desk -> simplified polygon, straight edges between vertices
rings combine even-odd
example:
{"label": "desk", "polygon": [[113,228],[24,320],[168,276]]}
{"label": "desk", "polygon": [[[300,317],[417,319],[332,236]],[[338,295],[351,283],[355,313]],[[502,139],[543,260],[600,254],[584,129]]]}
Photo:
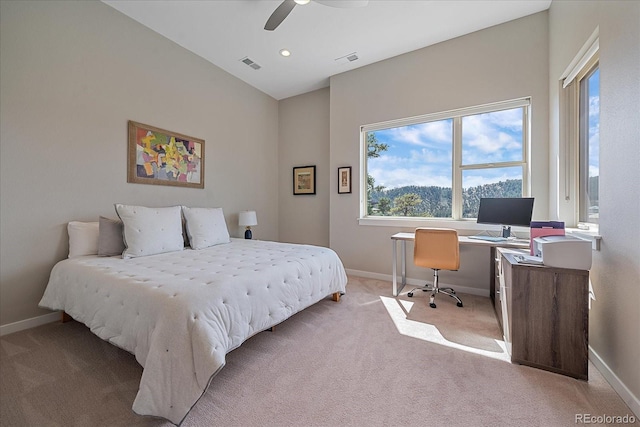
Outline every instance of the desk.
{"label": "desk", "polygon": [[510,249],[498,248],[496,262],[499,290],[496,294],[496,313],[501,322],[505,345],[512,362],[547,370],[580,379],[588,380],[588,328],[589,271],[534,265],[520,264],[515,257],[521,252]]}
{"label": "desk", "polygon": [[[398,296],[406,284],[406,241],[415,241],[415,233],[401,232],[391,236],[393,251],[393,257],[392,270],[393,296]],[[494,301],[495,295],[495,263],[496,255],[495,248],[499,247],[518,248],[522,249],[529,248],[529,240],[518,239],[496,242],[475,239],[471,239],[467,236],[459,236],[459,243],[462,245],[471,245],[489,247],[491,248],[490,265],[491,272],[490,281],[490,296]],[[398,271],[397,250],[398,243],[402,243],[401,248],[401,282],[398,288],[397,269]]]}

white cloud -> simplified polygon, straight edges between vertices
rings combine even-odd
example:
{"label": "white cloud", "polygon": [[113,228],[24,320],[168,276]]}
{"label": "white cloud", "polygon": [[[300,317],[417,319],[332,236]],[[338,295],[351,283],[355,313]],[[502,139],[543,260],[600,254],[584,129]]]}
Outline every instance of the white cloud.
{"label": "white cloud", "polygon": [[389,166],[399,158],[390,159],[391,163],[381,162],[379,157],[376,162],[370,161],[368,172],[375,180],[375,185],[381,185],[388,189],[411,185],[424,186],[438,186],[451,187],[452,184],[451,167],[450,159],[446,165],[405,162],[402,167],[391,167]]}
{"label": "white cloud", "polygon": [[590,123],[589,132],[589,138],[591,141],[595,141],[595,139],[599,139],[599,122],[595,123]]}
{"label": "white cloud", "polygon": [[493,154],[492,159],[499,160],[506,158],[512,160],[515,156],[519,160],[521,156],[522,143],[514,138],[513,136],[503,132],[487,133],[469,136],[464,134],[463,155],[466,154],[464,158],[475,156],[480,157],[481,162],[487,162],[487,154]]}
{"label": "white cloud", "polygon": [[511,167],[509,168],[502,168],[467,171],[463,172],[463,188],[467,189],[471,187],[515,179],[522,179],[521,168],[517,167]]}
{"label": "white cloud", "polygon": [[[423,148],[419,150],[411,150],[410,153],[411,157],[410,157],[409,161],[413,163],[424,163],[439,164],[445,166],[450,166],[452,159],[452,152],[443,150],[430,150]],[[407,159],[402,159],[406,162]]]}
{"label": "white cloud", "polygon": [[510,130],[514,132],[520,132],[522,127],[522,108],[512,109],[463,117],[463,132],[480,133],[485,132],[489,129],[503,129]]}
{"label": "white cloud", "polygon": [[522,156],[522,108],[495,112],[463,117],[463,160],[464,164],[484,163],[502,161],[520,160]]}
{"label": "white cloud", "polygon": [[592,117],[597,116],[599,117],[600,108],[599,107],[599,95],[595,96],[590,96],[589,99],[589,116]]}
{"label": "white cloud", "polygon": [[[375,184],[384,186],[389,189],[409,185],[452,187],[452,120],[443,120],[416,125],[377,131],[378,140],[388,144],[389,148],[377,158],[368,159],[368,172],[375,180]],[[463,117],[463,163],[468,164],[518,160],[522,159],[522,108]],[[465,187],[496,182],[507,179],[521,178],[519,167],[514,177],[511,168],[503,168],[482,171],[467,175],[464,183]]]}
{"label": "white cloud", "polygon": [[590,167],[593,166],[598,167],[599,163],[599,129],[591,128],[589,132],[589,163]]}
{"label": "white cloud", "polygon": [[402,127],[388,130],[389,135],[396,143],[403,143],[425,147],[432,147],[444,144],[451,145],[452,137],[452,120],[444,120]]}

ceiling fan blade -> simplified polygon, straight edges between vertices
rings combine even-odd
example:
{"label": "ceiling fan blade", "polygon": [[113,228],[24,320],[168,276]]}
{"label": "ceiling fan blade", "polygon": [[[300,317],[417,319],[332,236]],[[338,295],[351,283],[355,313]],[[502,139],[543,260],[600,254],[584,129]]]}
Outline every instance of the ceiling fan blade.
{"label": "ceiling fan blade", "polygon": [[340,8],[349,8],[362,7],[367,6],[369,0],[315,0],[315,2],[323,5],[328,6]]}
{"label": "ceiling fan blade", "polygon": [[272,31],[276,29],[290,13],[296,5],[295,0],[284,0],[275,10],[269,18],[266,23],[264,29],[270,31]]}

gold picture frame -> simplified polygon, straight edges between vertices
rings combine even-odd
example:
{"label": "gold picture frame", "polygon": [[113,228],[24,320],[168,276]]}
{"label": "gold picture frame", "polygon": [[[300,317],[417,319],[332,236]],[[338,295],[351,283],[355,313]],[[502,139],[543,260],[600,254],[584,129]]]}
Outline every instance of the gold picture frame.
{"label": "gold picture frame", "polygon": [[127,182],[145,184],[174,186],[204,189],[204,152],[205,141],[200,139],[169,131],[152,126],[132,121],[128,121],[128,163]]}
{"label": "gold picture frame", "polygon": [[316,195],[316,165],[309,166],[293,167],[293,195]]}

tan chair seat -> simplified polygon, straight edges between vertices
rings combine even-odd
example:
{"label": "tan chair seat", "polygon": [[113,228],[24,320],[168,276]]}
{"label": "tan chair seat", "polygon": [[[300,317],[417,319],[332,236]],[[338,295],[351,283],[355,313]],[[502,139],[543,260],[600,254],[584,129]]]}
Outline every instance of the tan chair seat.
{"label": "tan chair seat", "polygon": [[421,290],[425,292],[431,292],[430,301],[430,306],[436,309],[435,296],[439,293],[443,293],[455,299],[458,307],[462,307],[463,303],[452,288],[440,288],[438,284],[438,271],[442,269],[455,271],[459,269],[460,264],[458,235],[456,230],[444,228],[428,228],[423,227],[415,229],[414,255],[414,264],[419,267],[430,268],[434,270],[434,280],[433,285],[426,284],[425,286],[415,289],[407,294],[411,298],[416,290]]}

